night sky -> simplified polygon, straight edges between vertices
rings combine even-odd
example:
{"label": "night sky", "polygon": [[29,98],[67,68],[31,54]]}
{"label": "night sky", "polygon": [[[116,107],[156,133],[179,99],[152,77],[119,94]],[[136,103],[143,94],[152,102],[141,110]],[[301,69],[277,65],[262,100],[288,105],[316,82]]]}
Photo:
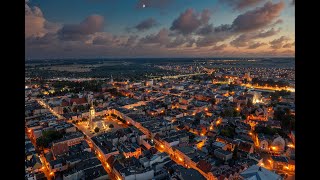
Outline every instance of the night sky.
{"label": "night sky", "polygon": [[265,0],[31,0],[25,1],[25,42],[26,58],[89,58],[112,57],[253,57],[288,56],[293,57],[295,52],[295,7],[294,0],[275,0],[271,1]]}

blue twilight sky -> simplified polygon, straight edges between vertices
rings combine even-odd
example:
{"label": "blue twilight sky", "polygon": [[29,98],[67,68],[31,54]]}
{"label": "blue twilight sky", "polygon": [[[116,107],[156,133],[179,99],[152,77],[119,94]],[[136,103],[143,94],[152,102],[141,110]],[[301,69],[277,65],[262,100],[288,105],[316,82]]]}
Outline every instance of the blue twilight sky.
{"label": "blue twilight sky", "polygon": [[265,0],[26,0],[25,9],[26,58],[99,57],[158,57],[219,56],[294,56],[294,37],[295,33],[294,0],[275,0],[271,1]]}

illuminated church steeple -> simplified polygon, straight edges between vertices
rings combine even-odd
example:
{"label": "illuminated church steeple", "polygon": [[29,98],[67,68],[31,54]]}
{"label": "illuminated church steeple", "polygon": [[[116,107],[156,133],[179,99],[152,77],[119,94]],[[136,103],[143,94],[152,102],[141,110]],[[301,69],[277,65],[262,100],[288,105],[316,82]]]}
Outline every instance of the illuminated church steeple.
{"label": "illuminated church steeple", "polygon": [[113,77],[111,74],[110,83],[113,83],[114,82]]}
{"label": "illuminated church steeple", "polygon": [[95,110],[93,105],[93,101],[91,101],[91,106],[89,112],[89,121],[91,122],[95,117]]}

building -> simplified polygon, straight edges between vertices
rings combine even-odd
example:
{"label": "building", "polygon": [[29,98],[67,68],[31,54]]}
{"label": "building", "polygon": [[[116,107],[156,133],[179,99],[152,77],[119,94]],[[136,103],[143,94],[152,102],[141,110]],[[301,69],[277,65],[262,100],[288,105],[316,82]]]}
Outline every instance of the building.
{"label": "building", "polygon": [[241,173],[240,174],[240,179],[247,180],[252,180],[256,179],[263,180],[282,180],[283,178],[279,175],[275,173],[260,166],[254,165],[253,165]]}
{"label": "building", "polygon": [[218,158],[222,160],[227,161],[231,159],[232,157],[232,153],[231,151],[227,151],[222,149],[218,149],[214,150],[214,155]]}
{"label": "building", "polygon": [[107,124],[105,122],[102,117],[96,117],[96,115],[94,107],[92,101],[91,102],[91,106],[89,112],[89,119],[88,124],[89,128],[93,130],[97,127],[101,130],[107,128]]}
{"label": "building", "polygon": [[294,171],[295,169],[295,161],[293,160],[289,160],[287,157],[283,156],[271,156],[271,159],[269,160],[271,168],[274,170],[279,170],[290,171]]}

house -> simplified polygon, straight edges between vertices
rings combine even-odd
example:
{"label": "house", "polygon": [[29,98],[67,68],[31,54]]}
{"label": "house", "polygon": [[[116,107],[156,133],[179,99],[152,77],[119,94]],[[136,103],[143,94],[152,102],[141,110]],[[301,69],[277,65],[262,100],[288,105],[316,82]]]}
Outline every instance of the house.
{"label": "house", "polygon": [[[271,156],[271,159],[269,160],[271,168],[274,170],[289,170],[289,159],[287,157],[283,156]],[[291,166],[291,168],[295,169],[292,166],[296,164],[292,164],[293,163],[291,160]]]}
{"label": "house", "polygon": [[244,171],[240,173],[240,179],[245,180],[252,180],[256,179],[263,180],[282,180],[283,178],[279,175],[275,173],[260,166],[254,165],[253,165]]}
{"label": "house", "polygon": [[275,153],[279,153],[278,154],[283,152],[285,147],[285,140],[279,135],[275,135],[275,136],[272,142],[271,147],[271,151]]}
{"label": "house", "polygon": [[200,180],[205,180],[205,177],[200,174],[197,170],[190,168],[186,168],[180,165],[175,165],[171,167],[174,171],[174,173],[171,178],[173,180],[178,180],[176,179],[185,180],[195,180],[193,179]]}
{"label": "house", "polygon": [[[84,177],[89,175],[87,172],[85,175],[85,171],[88,170],[95,174],[90,174],[92,175],[96,175],[96,173],[94,173],[94,169],[98,170],[98,169],[100,170],[96,172],[99,172],[102,176],[106,175],[106,173],[102,166],[101,162],[96,158],[90,158],[92,159],[87,159],[79,162],[75,164],[75,165],[73,168],[69,169],[63,173],[63,180],[83,179],[88,179]],[[100,168],[98,167],[102,167],[102,169]],[[91,170],[91,171],[89,170],[90,168]],[[94,177],[93,179],[95,179]]]}
{"label": "house", "polygon": [[42,164],[39,158],[36,154],[33,154],[31,158],[30,159],[25,161],[26,170],[29,172],[37,172],[42,168]]}
{"label": "house", "polygon": [[69,147],[67,143],[55,143],[57,144],[53,144],[51,148],[52,153],[54,157],[57,157],[61,155],[65,154],[69,151]]}
{"label": "house", "polygon": [[201,159],[198,163],[197,166],[198,168],[202,170],[202,171],[206,173],[210,172],[213,167],[212,166],[208,161],[204,160]]}
{"label": "house", "polygon": [[222,160],[227,161],[231,159],[232,157],[232,153],[231,151],[227,151],[222,149],[218,149],[214,150],[214,155],[218,158]]}
{"label": "house", "polygon": [[289,160],[288,167],[287,169],[290,171],[293,171],[294,173],[295,169],[295,160],[291,160],[293,159]]}
{"label": "house", "polygon": [[238,150],[244,152],[245,152],[249,154],[253,153],[254,152],[254,148],[253,144],[246,142],[241,141],[239,144]]}

